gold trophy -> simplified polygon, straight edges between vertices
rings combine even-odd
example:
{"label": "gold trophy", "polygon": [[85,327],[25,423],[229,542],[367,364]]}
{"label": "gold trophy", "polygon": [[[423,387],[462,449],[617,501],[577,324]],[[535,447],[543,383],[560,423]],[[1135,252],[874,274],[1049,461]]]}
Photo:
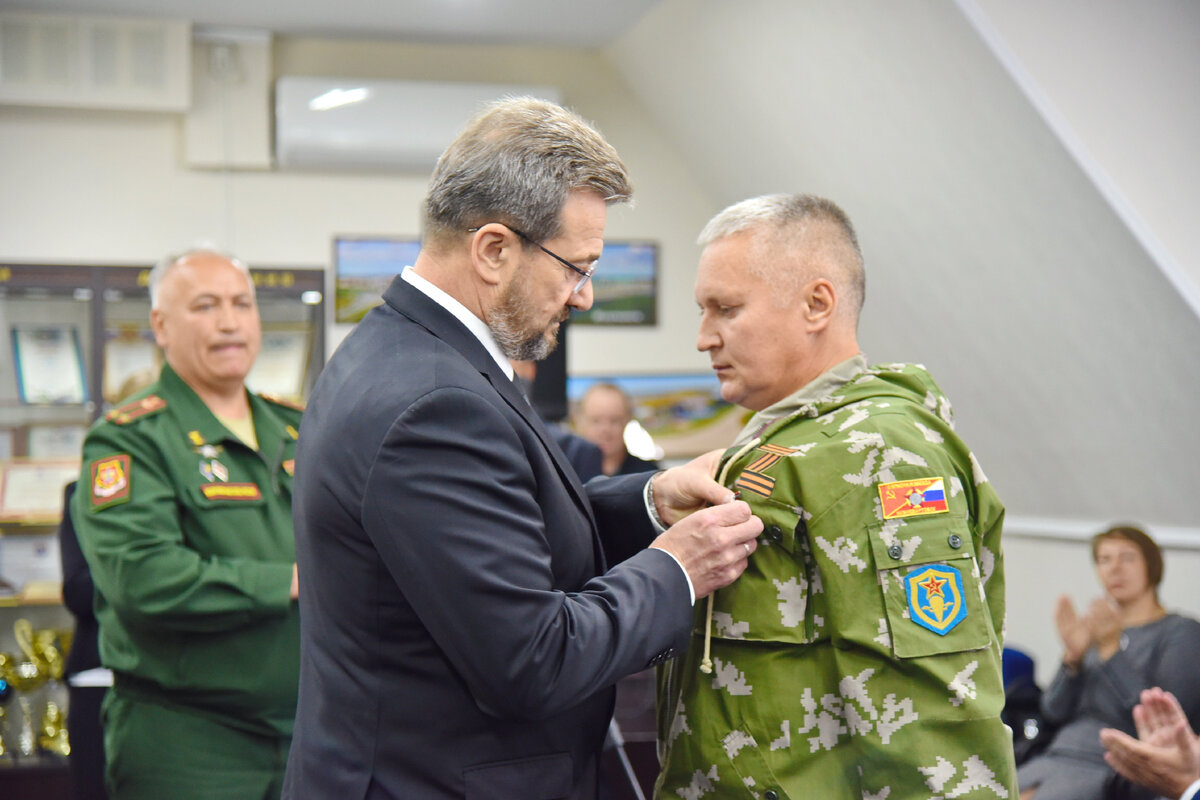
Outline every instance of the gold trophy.
{"label": "gold trophy", "polygon": [[34,645],[33,627],[27,619],[18,619],[14,624],[14,632],[17,643],[22,652],[18,660],[9,660],[5,669],[5,678],[17,692],[17,698],[20,715],[16,737],[16,754],[20,759],[33,758],[36,754],[37,741],[34,734],[33,705],[30,694],[38,689],[45,683],[49,676],[44,664],[38,657]]}
{"label": "gold trophy", "polygon": [[39,749],[44,753],[63,758],[69,755],[70,747],[62,703],[64,688],[62,681],[65,669],[65,654],[70,648],[72,631],[55,629],[42,629],[33,632],[33,647],[35,655],[49,679],[48,696],[43,710],[38,745]]}

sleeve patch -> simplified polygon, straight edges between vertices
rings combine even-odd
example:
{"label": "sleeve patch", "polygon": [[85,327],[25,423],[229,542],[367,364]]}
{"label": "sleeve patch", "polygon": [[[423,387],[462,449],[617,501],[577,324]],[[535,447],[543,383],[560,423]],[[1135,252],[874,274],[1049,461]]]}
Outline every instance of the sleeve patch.
{"label": "sleeve patch", "polygon": [[91,505],[93,511],[128,502],[131,498],[131,457],[127,454],[119,454],[95,460],[90,464],[91,484]]}

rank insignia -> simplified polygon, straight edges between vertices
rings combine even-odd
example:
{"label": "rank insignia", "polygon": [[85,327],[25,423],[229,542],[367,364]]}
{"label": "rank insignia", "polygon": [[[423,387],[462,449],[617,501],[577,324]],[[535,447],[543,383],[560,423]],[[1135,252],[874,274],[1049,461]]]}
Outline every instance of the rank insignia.
{"label": "rank insignia", "polygon": [[931,565],[911,571],[904,578],[905,590],[910,618],[917,624],[941,636],[945,635],[967,617],[961,572],[957,568],[947,565]]}
{"label": "rank insignia", "polygon": [[120,407],[112,409],[105,415],[105,419],[113,422],[118,425],[126,425],[135,420],[152,413],[160,411],[167,406],[167,402],[157,395],[152,394],[140,399],[132,401]]}
{"label": "rank insignia", "polygon": [[883,518],[887,519],[944,513],[949,512],[944,487],[944,480],[941,476],[879,484],[878,490],[882,506]]}
{"label": "rank insignia", "polygon": [[100,459],[92,462],[90,471],[92,482],[91,501],[93,511],[130,501],[130,455],[122,454]]}
{"label": "rank insignia", "polygon": [[262,495],[258,485],[251,483],[210,483],[201,486],[201,490],[205,497],[211,500],[233,500],[248,501],[261,499]]}
{"label": "rank insignia", "polygon": [[753,493],[763,497],[770,497],[775,483],[775,479],[766,475],[748,470],[744,470],[735,482],[735,486],[739,489]]}

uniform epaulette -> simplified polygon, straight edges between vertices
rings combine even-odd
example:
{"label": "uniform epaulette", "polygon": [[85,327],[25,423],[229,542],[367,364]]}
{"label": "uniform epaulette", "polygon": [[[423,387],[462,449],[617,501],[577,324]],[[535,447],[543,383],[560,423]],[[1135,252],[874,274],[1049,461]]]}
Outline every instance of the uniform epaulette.
{"label": "uniform epaulette", "polygon": [[125,425],[145,416],[161,411],[167,407],[167,402],[157,394],[152,394],[111,410],[105,415],[105,419],[119,425]]}
{"label": "uniform epaulette", "polygon": [[262,392],[258,396],[270,403],[298,411],[302,412],[306,409],[304,404],[274,393]]}

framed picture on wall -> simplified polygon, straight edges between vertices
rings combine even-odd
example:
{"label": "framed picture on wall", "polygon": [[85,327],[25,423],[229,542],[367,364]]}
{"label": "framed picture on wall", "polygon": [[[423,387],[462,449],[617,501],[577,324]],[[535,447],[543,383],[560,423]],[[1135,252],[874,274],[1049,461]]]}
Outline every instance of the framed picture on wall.
{"label": "framed picture on wall", "polygon": [[414,263],[420,248],[420,240],[415,237],[352,235],[338,235],[333,240],[333,260],[335,276],[335,323],[356,323],[373,307],[382,303],[382,294],[397,274]]}
{"label": "framed picture on wall", "polygon": [[21,459],[0,463],[0,522],[47,523],[56,524],[61,518],[64,485],[79,478],[80,462],[77,456],[73,459],[39,460]]}
{"label": "framed picture on wall", "polygon": [[594,300],[591,309],[585,312],[572,312],[572,325],[629,325],[652,326],[657,324],[657,280],[659,268],[659,247],[655,241],[606,241],[598,267],[592,279]]}
{"label": "framed picture on wall", "polygon": [[69,324],[22,324],[11,327],[11,337],[19,400],[29,404],[81,404],[87,400],[87,393],[81,344],[77,327]]}
{"label": "framed picture on wall", "polygon": [[161,365],[162,358],[148,323],[122,323],[105,331],[104,358],[102,389],[105,401],[115,404],[131,393],[128,384],[136,382],[143,384],[154,379]]}
{"label": "framed picture on wall", "polygon": [[302,400],[311,350],[311,329],[303,324],[264,323],[262,333],[262,345],[257,359],[246,380],[247,387],[252,391],[273,394],[298,402]]}
{"label": "framed picture on wall", "polygon": [[592,385],[599,382],[615,384],[632,398],[635,418],[662,450],[664,459],[689,459],[713,449],[727,447],[744,425],[750,413],[721,399],[719,380],[711,373],[656,375],[571,376],[567,380],[567,396],[572,412],[585,391]]}

